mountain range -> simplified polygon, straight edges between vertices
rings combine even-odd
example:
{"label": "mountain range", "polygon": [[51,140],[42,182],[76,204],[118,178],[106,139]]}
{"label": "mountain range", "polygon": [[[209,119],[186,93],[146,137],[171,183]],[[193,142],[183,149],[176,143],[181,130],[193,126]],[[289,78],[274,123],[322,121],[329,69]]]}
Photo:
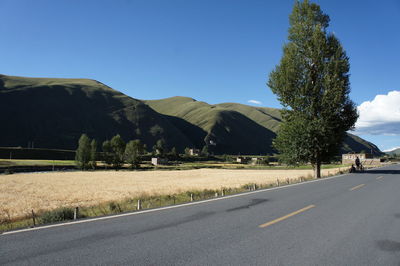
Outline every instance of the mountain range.
{"label": "mountain range", "polygon": [[[0,124],[2,128],[0,132],[0,146],[24,146],[33,145],[39,148],[76,149],[78,139],[83,132],[100,143],[119,133],[124,140],[141,139],[149,149],[160,139],[164,139],[168,148],[176,147],[181,153],[186,147],[201,148],[206,144],[215,154],[274,154],[271,144],[282,120],[279,108],[256,107],[235,103],[209,104],[186,97],[174,97],[158,100],[138,100],[113,89],[98,81],[86,79],[31,78],[0,75]],[[381,153],[377,146],[352,134],[348,134],[341,148],[342,152],[372,151],[377,154]]]}
{"label": "mountain range", "polygon": [[395,149],[390,151],[384,152],[387,154],[392,156],[395,155],[400,155],[400,148]]}

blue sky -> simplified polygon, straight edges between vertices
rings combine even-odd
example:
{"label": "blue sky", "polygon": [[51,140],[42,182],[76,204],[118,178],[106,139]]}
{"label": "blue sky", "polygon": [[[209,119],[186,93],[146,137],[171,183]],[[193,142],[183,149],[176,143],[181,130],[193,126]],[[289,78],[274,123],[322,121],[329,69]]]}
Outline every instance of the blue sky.
{"label": "blue sky", "polygon": [[[282,54],[282,46],[287,36],[288,20],[294,1],[272,0],[195,0],[120,0],[106,1],[56,0],[0,0],[2,19],[0,26],[2,57],[0,61],[0,74],[37,77],[89,78],[98,80],[130,96],[140,99],[156,99],[180,95],[211,103],[234,102],[249,104],[248,100],[261,101],[261,106],[280,107],[279,103],[265,84],[269,73],[279,61]],[[400,0],[371,1],[321,0],[316,2],[331,17],[330,29],[340,39],[350,58],[352,91],[350,97],[359,105],[369,101],[368,108],[360,109],[361,119],[367,121],[357,133],[362,137],[377,144],[383,150],[400,146],[400,114],[388,122],[376,121],[376,116],[371,116],[371,112],[380,112],[373,101],[377,95],[386,95],[390,100],[389,91],[400,91],[400,32]],[[389,114],[398,112],[395,105],[391,107]],[[382,128],[388,130],[369,130],[370,126]],[[379,101],[379,106],[385,106],[385,102]]]}

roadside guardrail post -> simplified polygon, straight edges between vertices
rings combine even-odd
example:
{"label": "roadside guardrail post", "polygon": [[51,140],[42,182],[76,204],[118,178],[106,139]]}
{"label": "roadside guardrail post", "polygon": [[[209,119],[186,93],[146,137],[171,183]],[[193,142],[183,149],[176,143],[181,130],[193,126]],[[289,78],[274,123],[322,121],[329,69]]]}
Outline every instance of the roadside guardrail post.
{"label": "roadside guardrail post", "polygon": [[32,213],[33,227],[35,227],[36,226],[35,215],[34,211],[32,208]]}
{"label": "roadside guardrail post", "polygon": [[73,219],[76,220],[77,220],[78,217],[79,207],[75,207],[74,210],[74,215]]}

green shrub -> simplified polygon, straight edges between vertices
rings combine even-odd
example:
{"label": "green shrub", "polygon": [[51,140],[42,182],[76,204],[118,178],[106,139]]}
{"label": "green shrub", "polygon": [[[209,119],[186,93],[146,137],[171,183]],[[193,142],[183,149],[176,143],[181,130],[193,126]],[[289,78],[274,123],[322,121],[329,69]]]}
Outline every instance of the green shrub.
{"label": "green shrub", "polygon": [[116,206],[115,202],[110,202],[108,205],[109,208],[111,212],[115,212],[117,209],[117,204]]}
{"label": "green shrub", "polygon": [[13,170],[11,169],[6,169],[4,172],[4,174],[8,175],[13,174],[14,174]]}
{"label": "green shrub", "polygon": [[[113,201],[112,201],[108,203],[108,208],[111,213],[120,213],[124,211],[121,208],[120,204]],[[104,211],[104,215],[108,214],[108,213],[105,209]]]}
{"label": "green shrub", "polygon": [[50,211],[43,213],[44,214],[40,216],[42,223],[50,223],[63,221],[68,220],[72,220],[74,217],[74,210],[71,208],[67,208],[63,207],[65,208],[61,208]]}

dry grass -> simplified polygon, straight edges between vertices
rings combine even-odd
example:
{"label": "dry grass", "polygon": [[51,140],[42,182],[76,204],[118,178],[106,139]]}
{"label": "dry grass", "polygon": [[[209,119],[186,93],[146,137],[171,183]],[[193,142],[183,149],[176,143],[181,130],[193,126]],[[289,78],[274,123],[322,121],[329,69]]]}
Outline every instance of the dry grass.
{"label": "dry grass", "polygon": [[[136,197],[143,195],[158,195],[178,193],[193,190],[229,188],[235,188],[250,183],[265,184],[276,182],[278,178],[283,181],[303,177],[312,176],[312,170],[235,170],[213,169],[199,169],[197,170],[175,171],[123,171],[67,172],[32,173],[24,174],[0,175],[0,218],[9,218],[13,219],[27,215],[32,209],[36,211],[53,209],[63,206],[85,206],[96,205],[104,202]],[[324,169],[321,174],[325,175],[337,173],[340,169]]]}

